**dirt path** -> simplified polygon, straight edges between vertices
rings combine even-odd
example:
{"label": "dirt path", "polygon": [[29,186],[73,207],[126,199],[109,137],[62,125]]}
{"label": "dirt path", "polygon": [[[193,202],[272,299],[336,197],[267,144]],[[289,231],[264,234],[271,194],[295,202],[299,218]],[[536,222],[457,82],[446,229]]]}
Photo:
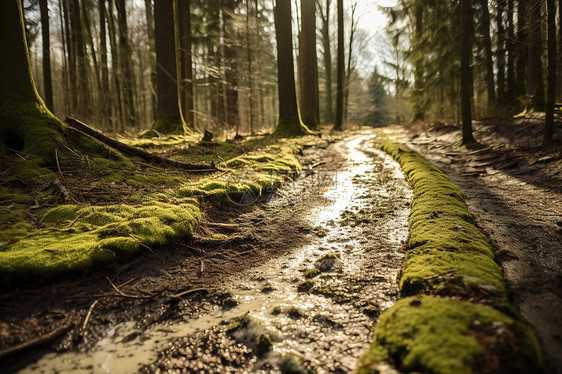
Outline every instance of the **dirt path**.
{"label": "dirt path", "polygon": [[562,158],[560,146],[544,151],[533,145],[539,143],[537,131],[541,125],[537,120],[528,119],[509,124],[494,122],[477,125],[475,137],[487,147],[477,150],[461,150],[454,146],[459,137],[456,129],[446,126],[435,126],[431,128],[413,128],[408,136],[410,146],[423,155],[447,174],[456,185],[467,195],[469,208],[476,217],[478,223],[490,238],[505,274],[506,281],[514,303],[521,313],[533,326],[548,357],[547,373],[562,373],[562,325],[559,320],[562,304],[562,166],[555,163]]}
{"label": "dirt path", "polygon": [[[350,372],[356,367],[358,357],[370,343],[370,332],[379,313],[393,304],[397,296],[396,275],[402,265],[401,245],[407,234],[410,192],[396,163],[374,147],[372,131],[317,149],[304,150],[304,165],[324,165],[307,171],[291,185],[285,187],[258,210],[248,209],[244,214],[226,209],[212,212],[212,221],[201,226],[201,233],[226,235],[218,239],[179,243],[168,251],[146,255],[130,267],[123,267],[85,278],[76,284],[63,282],[47,287],[4,295],[0,308],[0,331],[3,337],[30,338],[30,330],[36,335],[71,321],[77,326],[61,339],[26,354],[11,357],[5,364],[9,371],[30,372],[41,368],[47,372],[135,372],[141,368],[147,372],[177,370],[202,370],[206,372],[275,372],[292,367],[313,369],[319,372]],[[99,298],[88,295],[115,294],[105,275],[125,294],[148,297],[143,299],[121,297]],[[172,297],[184,290],[199,290],[182,296]],[[91,308],[91,314],[85,329],[81,329]]]}

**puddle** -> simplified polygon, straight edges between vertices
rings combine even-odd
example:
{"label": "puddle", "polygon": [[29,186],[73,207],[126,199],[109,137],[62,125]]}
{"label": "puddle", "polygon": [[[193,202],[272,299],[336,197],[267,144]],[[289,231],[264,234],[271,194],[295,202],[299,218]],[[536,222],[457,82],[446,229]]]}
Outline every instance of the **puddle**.
{"label": "puddle", "polygon": [[[157,367],[164,371],[197,367],[205,372],[228,372],[213,354],[206,354],[217,347],[206,347],[204,353],[186,338],[200,332],[224,336],[211,345],[235,344],[225,330],[235,319],[247,314],[257,321],[273,337],[273,357],[282,357],[290,353],[302,357],[318,372],[350,372],[355,369],[360,355],[369,345],[375,316],[393,304],[397,296],[396,274],[402,265],[403,255],[399,249],[407,234],[410,192],[398,167],[386,154],[374,149],[370,136],[360,135],[338,144],[339,151],[350,160],[346,168],[335,173],[328,172],[332,186],[322,189],[321,197],[325,205],[310,210],[302,219],[314,237],[313,244],[303,246],[284,256],[271,260],[263,265],[233,276],[225,288],[232,293],[239,305],[229,310],[217,307],[188,322],[154,325],[143,331],[137,330],[135,321],[121,323],[113,328],[89,351],[46,355],[20,372],[132,373],[152,363],[147,372]],[[276,360],[258,360],[250,350],[243,371],[262,372],[279,372]],[[305,284],[305,271],[321,268],[318,275]],[[294,189],[315,188],[309,182],[301,181]],[[176,350],[174,354],[159,353],[167,350]],[[182,351],[183,359],[178,359],[177,351]],[[327,260],[318,261],[327,254]]]}

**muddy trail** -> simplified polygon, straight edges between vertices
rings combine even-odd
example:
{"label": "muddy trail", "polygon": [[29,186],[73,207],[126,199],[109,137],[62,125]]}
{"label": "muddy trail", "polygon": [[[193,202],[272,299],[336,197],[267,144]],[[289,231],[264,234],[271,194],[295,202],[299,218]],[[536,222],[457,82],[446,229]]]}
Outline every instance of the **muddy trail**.
{"label": "muddy trail", "polygon": [[148,254],[132,263],[72,282],[61,282],[35,289],[17,291],[0,299],[1,335],[5,341],[10,336],[24,340],[31,335],[71,325],[58,339],[5,359],[4,368],[11,372],[121,373],[183,371],[224,373],[233,372],[287,372],[291,370],[346,373],[356,369],[359,355],[370,345],[372,329],[378,315],[393,304],[398,296],[396,278],[403,261],[402,247],[407,235],[407,224],[411,195],[397,164],[376,146],[374,132],[367,131],[335,143],[304,150],[301,160],[305,167],[301,176],[285,186],[256,208],[225,209],[212,212],[200,228],[200,236],[189,243],[175,243],[171,249]]}

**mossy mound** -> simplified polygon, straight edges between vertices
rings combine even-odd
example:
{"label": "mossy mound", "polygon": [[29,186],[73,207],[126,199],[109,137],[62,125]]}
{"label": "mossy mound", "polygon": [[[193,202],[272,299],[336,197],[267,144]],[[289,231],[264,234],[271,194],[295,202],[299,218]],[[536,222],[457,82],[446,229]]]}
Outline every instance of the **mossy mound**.
{"label": "mossy mound", "polygon": [[315,134],[309,129],[300,119],[297,121],[289,122],[283,121],[279,121],[279,122],[274,132],[274,136],[286,138],[288,137],[292,137]]}
{"label": "mossy mound", "polygon": [[418,154],[401,145],[386,142],[381,148],[399,162],[414,192],[409,222],[409,235],[404,267],[399,284],[402,296],[418,295],[401,300],[379,317],[372,346],[362,357],[359,373],[373,373],[390,363],[402,372],[447,373],[474,373],[479,372],[520,373],[537,372],[540,365],[540,352],[536,338],[519,315],[509,304],[501,269],[494,260],[493,251],[487,239],[477,226],[465,203],[463,194],[443,173]]}
{"label": "mossy mound", "polygon": [[362,357],[359,373],[374,373],[378,362],[393,360],[400,372],[408,373],[417,372],[421,373],[466,374],[481,372],[514,373],[527,373],[536,372],[539,362],[540,353],[537,341],[528,328],[520,322],[490,307],[458,300],[427,296],[411,297],[400,300],[395,305],[380,316],[374,334],[374,342],[371,347]]}
{"label": "mossy mound", "polygon": [[165,119],[160,119],[156,121],[153,125],[152,129],[157,132],[163,134],[176,134],[181,135],[183,134],[188,135],[192,132],[181,118],[167,118]]}
{"label": "mossy mound", "polygon": [[9,243],[3,246],[0,255],[0,268],[1,280],[4,285],[28,279],[44,279],[63,274],[86,270],[132,255],[142,248],[159,247],[171,240],[190,236],[201,214],[195,202],[191,199],[170,201],[147,200],[143,205],[134,206],[126,205],[91,206],[61,205],[47,211],[42,218],[43,229],[36,229],[30,224],[19,222],[0,232],[0,242]]}

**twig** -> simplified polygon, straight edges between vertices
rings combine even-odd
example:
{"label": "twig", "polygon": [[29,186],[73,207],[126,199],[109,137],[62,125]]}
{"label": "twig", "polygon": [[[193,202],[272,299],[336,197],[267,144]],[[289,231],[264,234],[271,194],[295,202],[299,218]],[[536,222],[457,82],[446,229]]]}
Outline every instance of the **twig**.
{"label": "twig", "polygon": [[180,298],[183,296],[185,296],[193,293],[202,292],[208,293],[209,291],[208,289],[204,288],[196,288],[198,289],[193,289],[184,291],[177,294],[173,294],[168,297],[173,298]]}
{"label": "twig", "polygon": [[200,260],[200,264],[198,276],[201,277],[203,274],[205,270],[205,264],[203,260]]}
{"label": "twig", "polygon": [[[155,297],[161,294],[165,289],[162,290],[155,294],[149,296],[145,296],[131,295],[127,294],[122,291],[106,276],[106,279],[112,287],[121,297],[135,299],[150,299]],[[102,296],[98,296],[101,297],[110,296],[108,295],[104,295]]]}
{"label": "twig", "polygon": [[435,275],[424,278],[425,280],[429,280],[437,278],[442,276],[447,275],[454,273],[458,269],[449,269],[451,270],[442,273],[436,274]]}
{"label": "twig", "polygon": [[23,351],[42,344],[47,343],[57,338],[71,329],[74,325],[74,323],[69,323],[68,325],[64,326],[53,331],[40,337],[15,346],[9,348],[4,350],[0,351],[0,359]]}
{"label": "twig", "polygon": [[70,229],[81,217],[81,216],[79,213],[72,222],[68,225],[66,229]]}
{"label": "twig", "polygon": [[85,331],[90,318],[93,310],[98,302],[99,302],[99,299],[96,299],[91,305],[86,315],[81,328],[82,333],[85,334]]}

